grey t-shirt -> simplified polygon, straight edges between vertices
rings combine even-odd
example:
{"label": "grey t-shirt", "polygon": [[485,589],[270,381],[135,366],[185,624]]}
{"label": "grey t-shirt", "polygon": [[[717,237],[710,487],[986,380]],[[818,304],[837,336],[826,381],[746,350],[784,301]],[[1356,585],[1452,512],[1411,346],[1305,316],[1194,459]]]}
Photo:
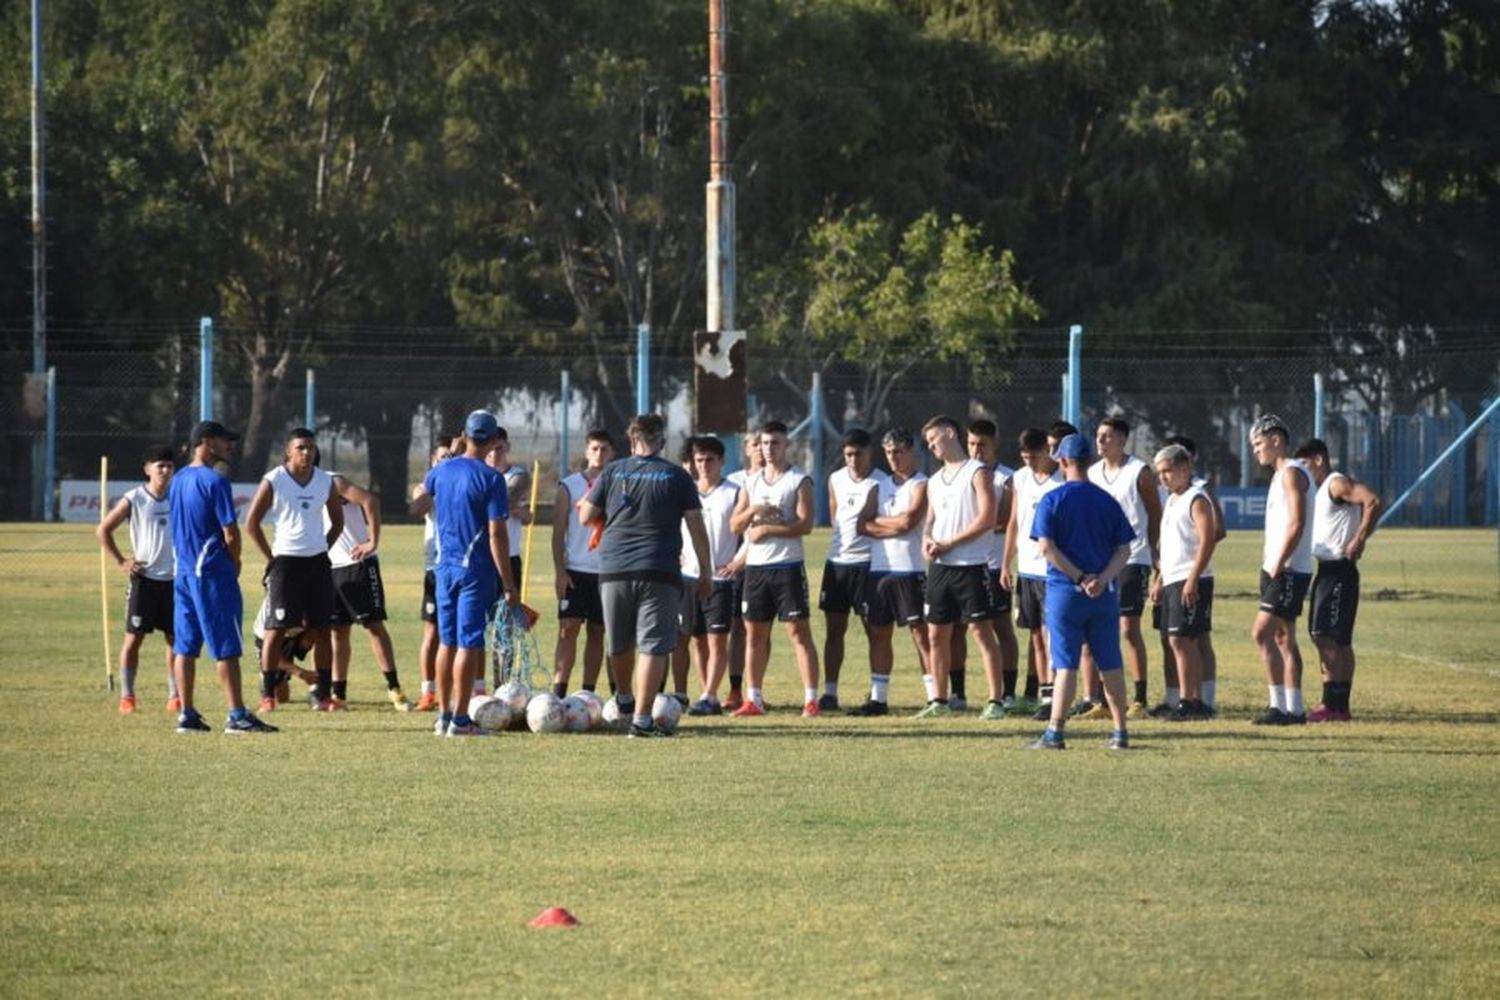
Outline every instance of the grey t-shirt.
{"label": "grey t-shirt", "polygon": [[694,480],[680,467],[659,457],[632,456],[609,464],[595,482],[586,499],[605,513],[605,527],[600,549],[600,577],[623,576],[676,581],[680,577],[681,523],[685,512],[702,508]]}

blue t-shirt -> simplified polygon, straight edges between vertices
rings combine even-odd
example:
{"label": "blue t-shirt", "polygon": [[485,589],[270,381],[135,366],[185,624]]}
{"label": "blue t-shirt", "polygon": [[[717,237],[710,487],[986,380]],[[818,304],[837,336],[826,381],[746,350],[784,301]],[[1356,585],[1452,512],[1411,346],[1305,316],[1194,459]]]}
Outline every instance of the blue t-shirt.
{"label": "blue t-shirt", "polygon": [[172,536],[178,575],[200,575],[223,571],[234,572],[233,561],[224,542],[223,528],[237,523],[231,488],[227,479],[211,467],[190,465],[175,474],[170,483],[168,495]]}
{"label": "blue t-shirt", "polygon": [[[1038,505],[1032,525],[1031,539],[1048,538],[1083,574],[1096,574],[1105,568],[1120,545],[1128,545],[1136,536],[1117,500],[1092,482],[1068,481],[1044,495]],[[1048,585],[1075,586],[1074,582],[1049,562],[1047,573]]]}
{"label": "blue t-shirt", "polygon": [[436,527],[435,540],[437,552],[436,565],[460,568],[473,572],[497,572],[490,555],[488,540],[489,521],[508,519],[508,494],[503,476],[480,460],[459,455],[439,463],[428,472],[423,486],[433,499],[433,517]]}
{"label": "blue t-shirt", "polygon": [[600,549],[600,575],[628,575],[676,581],[680,578],[680,559],[682,543],[682,518],[685,511],[702,509],[695,482],[681,467],[656,456],[632,456],[607,465],[585,499],[605,512],[605,527]]}

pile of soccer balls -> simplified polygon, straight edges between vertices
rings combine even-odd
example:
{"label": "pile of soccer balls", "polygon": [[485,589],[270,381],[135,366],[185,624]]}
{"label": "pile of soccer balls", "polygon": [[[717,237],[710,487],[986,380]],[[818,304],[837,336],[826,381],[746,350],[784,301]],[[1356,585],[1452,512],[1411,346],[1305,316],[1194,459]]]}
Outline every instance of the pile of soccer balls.
{"label": "pile of soccer balls", "polygon": [[[561,700],[550,691],[533,693],[524,685],[513,681],[503,685],[491,695],[477,695],[470,700],[469,713],[479,727],[489,732],[528,729],[534,733],[581,733],[601,728],[614,728],[630,724],[628,718],[622,720],[617,703],[612,697],[606,704],[593,691],[581,690]],[[674,731],[681,716],[681,706],[672,696],[663,694],[657,697],[653,705],[653,720],[657,726],[669,732]]]}

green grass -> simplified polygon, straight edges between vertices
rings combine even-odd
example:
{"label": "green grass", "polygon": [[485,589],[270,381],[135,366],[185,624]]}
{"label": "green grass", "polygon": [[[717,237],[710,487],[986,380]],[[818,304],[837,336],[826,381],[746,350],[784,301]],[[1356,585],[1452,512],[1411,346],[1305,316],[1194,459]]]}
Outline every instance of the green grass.
{"label": "green grass", "polygon": [[[0,525],[0,989],[4,996],[212,994],[303,995],[763,995],[1470,995],[1500,994],[1500,610],[1493,531],[1390,531],[1376,536],[1365,564],[1354,725],[1260,732],[1244,721],[1265,694],[1249,639],[1257,540],[1234,535],[1219,556],[1217,623],[1224,721],[1198,726],[1138,725],[1133,753],[1106,754],[1103,723],[1074,725],[1067,754],[1023,753],[1036,724],[795,718],[796,676],[778,641],[770,697],[786,709],[752,722],[687,722],[680,740],[644,744],[602,735],[445,742],[427,734],[431,716],[400,716],[386,707],[366,648],[357,645],[350,714],[279,711],[277,738],[177,737],[163,712],[158,639],[148,641],[140,715],[121,719],[103,685],[96,550],[87,528]],[[388,528],[383,560],[406,687],[414,689],[419,535]],[[525,920],[556,903],[583,919],[578,931],[528,931]],[[909,658],[900,661],[893,699],[914,710],[921,690]],[[867,661],[859,651],[845,667],[845,701],[860,700]],[[217,685],[201,677],[200,701],[220,719]],[[535,575],[533,603],[546,607],[547,579]]]}

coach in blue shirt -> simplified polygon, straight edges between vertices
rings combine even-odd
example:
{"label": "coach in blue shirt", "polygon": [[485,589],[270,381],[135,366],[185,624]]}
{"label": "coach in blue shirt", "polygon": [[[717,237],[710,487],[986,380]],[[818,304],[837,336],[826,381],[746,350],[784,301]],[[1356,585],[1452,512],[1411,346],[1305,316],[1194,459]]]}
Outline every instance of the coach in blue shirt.
{"label": "coach in blue shirt", "polygon": [[1119,600],[1116,578],[1127,562],[1134,533],[1117,500],[1086,478],[1092,456],[1092,444],[1080,434],[1071,434],[1060,440],[1052,456],[1062,467],[1065,483],[1044,496],[1037,507],[1031,534],[1048,562],[1044,619],[1051,638],[1051,664],[1056,676],[1051,722],[1043,736],[1031,745],[1037,749],[1064,749],[1063,726],[1076,690],[1078,668],[1083,646],[1088,644],[1102,676],[1115,727],[1107,746],[1114,750],[1128,747],[1125,717],[1126,704],[1118,626]]}

